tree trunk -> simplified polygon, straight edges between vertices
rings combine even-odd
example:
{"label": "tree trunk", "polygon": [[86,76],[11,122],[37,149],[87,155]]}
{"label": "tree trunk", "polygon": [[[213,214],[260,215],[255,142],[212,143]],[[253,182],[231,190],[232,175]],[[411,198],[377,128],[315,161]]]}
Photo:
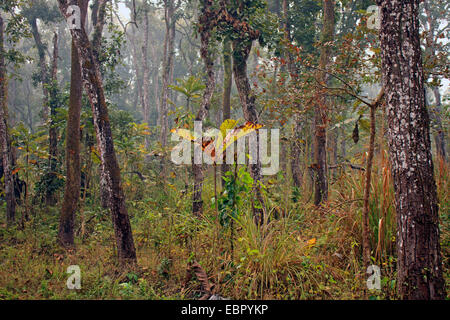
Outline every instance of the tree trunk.
{"label": "tree trunk", "polygon": [[300,132],[301,134],[301,125],[300,120],[298,115],[295,115],[294,119],[295,123],[294,130],[294,138],[291,144],[291,169],[293,182],[293,186],[298,189],[302,186],[302,177],[301,162],[300,160],[302,152],[301,139]]}
{"label": "tree trunk", "polygon": [[[148,14],[148,6],[145,2],[144,17],[144,43],[142,48],[143,70],[143,80],[142,97],[143,119],[145,123],[149,124],[149,77],[148,54],[147,55],[148,49],[149,25]],[[149,146],[149,140],[147,135],[145,138],[145,146],[148,150]]]}
{"label": "tree trunk", "polygon": [[[291,162],[290,164],[294,188],[300,189],[302,182],[302,174],[300,157],[302,152],[301,139],[301,129],[300,116],[296,113],[294,116],[294,127],[293,138],[290,144],[291,156],[290,158]],[[283,12],[282,17],[284,32],[284,36],[287,42],[291,44],[291,36],[289,20],[289,4],[287,0],[282,0],[282,6]],[[290,53],[286,51],[286,57],[289,74],[291,78],[297,75],[297,69]],[[285,156],[282,159],[282,170],[286,172],[286,165]],[[280,71],[283,75],[286,69],[286,65],[281,63]],[[300,110],[300,105],[296,102],[295,109]],[[284,150],[283,143],[281,140],[282,150]],[[278,5],[279,7],[279,0]]]}
{"label": "tree trunk", "polygon": [[40,72],[43,94],[43,101],[42,118],[44,124],[48,119],[49,114],[48,91],[47,87],[49,83],[48,71],[45,56],[45,47],[41,40],[40,34],[38,29],[37,22],[35,17],[29,20],[33,37],[38,51]]}
{"label": "tree trunk", "polygon": [[[211,100],[215,87],[214,60],[210,52],[209,43],[210,45],[211,31],[214,26],[210,24],[212,19],[211,16],[211,10],[209,0],[204,0],[203,3],[202,13],[199,17],[199,24],[201,28],[200,34],[201,38],[201,44],[200,53],[205,65],[207,76],[207,81],[200,108],[196,116],[195,121],[204,121],[209,111]],[[202,191],[203,179],[202,164],[196,164],[194,160],[193,166],[194,185],[193,198],[193,214],[199,216],[201,215],[203,210]]]}
{"label": "tree trunk", "polygon": [[[100,58],[101,48],[102,33],[105,21],[106,8],[106,4],[107,0],[99,0],[98,3],[97,14],[96,16],[92,41],[92,48],[94,59],[98,62]],[[105,172],[105,164],[102,162],[99,169],[100,173],[100,199],[101,205],[104,209],[108,208],[108,199],[109,195],[108,188],[108,179]]]}
{"label": "tree trunk", "polygon": [[[431,119],[436,127],[437,130],[434,133],[434,138],[436,147],[436,151],[438,160],[442,159],[446,162],[446,157],[445,132],[442,125],[441,114],[441,96],[439,91],[439,87],[433,87],[432,89],[435,99],[435,105],[431,112]],[[435,38],[436,27],[440,25],[439,21],[436,21],[436,16],[433,15],[429,5],[429,0],[424,0],[423,3],[425,13],[428,24],[429,25],[425,25],[426,37],[426,44],[425,53],[430,57],[428,58],[433,58],[436,54],[436,42],[439,38],[436,36]]]}
{"label": "tree trunk", "polygon": [[[134,245],[131,227],[125,201],[124,193],[122,189],[120,172],[115,152],[103,87],[101,75],[98,63],[94,56],[91,45],[84,28],[79,29],[71,29],[72,38],[78,53],[82,75],[82,81],[91,104],[101,161],[104,166],[104,172],[107,183],[108,199],[108,205],[110,210],[115,233],[119,261],[122,263],[136,263],[136,253]],[[58,0],[61,13],[67,18],[70,15],[66,13],[68,5],[67,0]]]}
{"label": "tree trunk", "polygon": [[8,106],[7,99],[8,91],[6,67],[4,59],[5,52],[4,49],[4,38],[3,31],[4,29],[2,16],[0,14],[0,105],[0,144],[3,162],[3,168],[5,191],[5,196],[7,205],[6,214],[7,225],[11,225],[15,220],[15,207],[14,180],[12,172],[13,168],[13,156],[11,148],[11,142],[9,134],[8,115]]}
{"label": "tree trunk", "polygon": [[432,110],[432,118],[434,122],[437,127],[437,131],[435,132],[434,136],[436,147],[437,157],[443,159],[446,163],[446,138],[444,129],[442,124],[441,115],[441,97],[438,86],[433,88],[433,93],[435,97],[435,105],[434,110]]}
{"label": "tree trunk", "polygon": [[365,178],[364,196],[363,213],[363,230],[362,234],[363,252],[363,262],[365,267],[368,267],[370,263],[371,250],[370,245],[369,215],[369,200],[371,184],[371,178],[375,144],[376,124],[376,110],[381,100],[384,96],[384,88],[382,88],[380,93],[377,98],[374,102],[370,107],[370,130],[369,147],[367,159],[366,163]]}
{"label": "tree trunk", "polygon": [[163,66],[162,83],[162,93],[160,107],[161,114],[160,115],[160,124],[161,128],[160,135],[160,139],[162,147],[165,147],[167,143],[168,127],[168,107],[169,89],[174,54],[174,36],[173,29],[175,22],[174,17],[174,13],[175,9],[173,0],[164,0],[164,6],[165,18],[166,32],[164,46]]}
{"label": "tree trunk", "polygon": [[[58,94],[57,71],[58,49],[58,40],[56,32],[53,39],[53,56],[52,61],[50,82],[49,91],[49,105],[50,109],[49,128],[49,170],[48,175],[50,183],[52,183],[56,180],[57,158],[58,154],[57,143],[57,131],[55,126],[54,119],[56,116],[56,110],[58,102]],[[56,201],[56,196],[54,190],[48,186],[46,193],[46,205],[55,205]]]}
{"label": "tree trunk", "polygon": [[[317,88],[317,100],[318,102],[315,107],[314,128],[315,126],[315,153],[315,168],[316,174],[314,204],[319,205],[328,199],[327,155],[326,148],[327,141],[326,130],[328,119],[327,113],[328,113],[327,103],[325,94],[322,88]],[[319,68],[322,70],[326,69],[331,60],[331,49],[329,44],[334,38],[335,17],[334,8],[335,5],[334,0],[323,0],[323,26],[321,40],[322,44],[319,64]],[[321,71],[319,74],[319,82],[324,85],[327,81],[328,77],[326,73]]]}
{"label": "tree trunk", "polygon": [[96,23],[92,26],[94,27],[94,32],[92,38],[92,46],[94,55],[97,60],[99,59],[99,58],[101,47],[102,34],[105,21],[106,9],[106,4],[108,0],[98,0],[98,7],[96,11],[97,15],[95,20],[92,21]]}
{"label": "tree trunk", "polygon": [[385,89],[386,111],[388,130],[389,155],[394,184],[397,219],[397,282],[400,296],[404,299],[443,299],[446,297],[442,272],[441,250],[439,240],[439,219],[438,204],[431,152],[429,117],[425,104],[424,89],[424,77],[420,44],[418,12],[419,0],[378,0],[377,4],[381,6],[381,28],[380,32],[383,85]]}
{"label": "tree trunk", "polygon": [[[251,88],[247,74],[247,61],[252,45],[252,40],[239,38],[233,41],[233,71],[235,82],[239,95],[240,101],[242,105],[245,120],[257,124],[259,121],[255,103],[256,98]],[[253,192],[256,199],[260,204],[256,206],[253,202],[253,217],[256,224],[261,225],[264,220],[264,203],[260,187],[261,175],[261,162],[259,158],[259,134],[257,129],[256,132],[256,136],[257,164],[250,164],[250,173],[254,181],[253,184]]]}
{"label": "tree trunk", "polygon": [[[71,50],[71,70],[70,89],[66,141],[66,180],[64,198],[61,211],[59,226],[58,239],[60,244],[66,247],[72,247],[74,244],[74,227],[75,215],[78,210],[81,184],[80,136],[80,118],[82,106],[82,80],[80,64],[78,53],[73,40],[72,39]],[[77,0],[80,6],[82,26],[84,26],[84,18],[87,13],[88,0]]]}
{"label": "tree trunk", "polygon": [[[153,102],[155,106],[156,113],[157,115],[161,114],[160,108],[159,87],[159,74],[160,58],[158,57],[156,49],[156,45],[152,45],[151,47],[152,63],[152,75],[153,97]],[[156,123],[157,126],[159,126],[159,116],[157,116]]]}
{"label": "tree trunk", "polygon": [[[226,119],[230,119],[231,115],[231,102],[230,104],[231,99],[232,79],[232,71],[231,48],[231,42],[229,39],[225,39],[223,43],[223,62],[224,70],[223,89],[223,93],[222,108],[223,106],[222,115],[222,121],[225,121]],[[226,164],[225,160],[221,166],[221,176],[223,177],[227,171],[230,171],[230,165]],[[221,180],[224,187],[224,182],[222,178]]]}

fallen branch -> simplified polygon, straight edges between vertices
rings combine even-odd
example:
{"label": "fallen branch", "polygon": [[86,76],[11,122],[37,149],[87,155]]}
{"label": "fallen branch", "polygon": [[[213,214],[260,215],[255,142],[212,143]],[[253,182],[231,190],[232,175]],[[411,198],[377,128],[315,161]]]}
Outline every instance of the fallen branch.
{"label": "fallen branch", "polygon": [[366,169],[362,167],[349,163],[343,163],[339,164],[328,166],[329,169],[334,169],[339,168],[345,165],[349,166],[352,169],[356,170],[365,171]]}

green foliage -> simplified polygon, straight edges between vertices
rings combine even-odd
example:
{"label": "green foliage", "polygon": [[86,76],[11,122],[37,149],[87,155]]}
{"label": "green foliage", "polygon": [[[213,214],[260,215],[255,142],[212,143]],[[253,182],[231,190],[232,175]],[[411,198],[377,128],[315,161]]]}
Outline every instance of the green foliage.
{"label": "green foliage", "polygon": [[108,23],[107,28],[109,37],[102,37],[101,45],[101,49],[99,53],[99,60],[101,72],[105,80],[104,87],[106,93],[118,93],[123,88],[125,83],[117,72],[118,67],[123,63],[123,56],[121,52],[122,47],[126,41],[124,32],[120,30],[118,26],[112,23]]}
{"label": "green foliage", "polygon": [[238,170],[236,175],[230,171],[226,172],[223,178],[224,182],[225,182],[222,193],[218,200],[219,219],[222,226],[227,227],[229,226],[231,221],[237,219],[240,214],[239,208],[242,204],[244,195],[250,191],[253,185],[253,180],[248,172],[243,166]]}
{"label": "green foliage", "polygon": [[179,84],[180,85],[169,85],[170,88],[174,90],[183,94],[186,98],[187,99],[191,100],[200,98],[200,92],[205,89],[205,86],[200,79],[194,76],[190,76],[186,79],[179,79],[181,78],[176,79]]}
{"label": "green foliage", "polygon": [[4,30],[6,41],[11,45],[6,47],[4,54],[5,56],[6,63],[12,63],[17,68],[21,64],[30,59],[26,54],[16,49],[17,46],[21,39],[31,37],[29,26],[22,11],[24,5],[28,4],[28,0],[3,0],[0,4],[0,9],[7,12],[5,24],[5,17],[2,15],[4,22]]}
{"label": "green foliage", "polygon": [[292,39],[296,42],[297,46],[301,47],[303,52],[308,53],[313,53],[317,51],[314,45],[317,40],[318,34],[318,29],[316,26],[318,15],[322,8],[320,2],[316,0],[294,0],[293,9],[288,11],[288,19],[289,23],[292,27],[291,33]]}

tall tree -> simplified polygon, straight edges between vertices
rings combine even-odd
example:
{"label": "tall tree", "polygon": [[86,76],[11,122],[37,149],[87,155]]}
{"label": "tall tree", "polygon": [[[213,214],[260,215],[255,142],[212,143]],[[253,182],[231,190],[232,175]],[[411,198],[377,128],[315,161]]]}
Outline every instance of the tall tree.
{"label": "tall tree", "polygon": [[[131,227],[125,201],[125,197],[122,189],[120,171],[115,152],[110,123],[108,115],[108,109],[105,98],[100,70],[98,62],[94,55],[92,48],[84,27],[78,29],[74,28],[70,30],[75,46],[77,50],[80,64],[83,84],[91,105],[96,133],[99,152],[101,161],[104,166],[104,172],[106,180],[106,188],[108,192],[108,205],[114,227],[118,256],[120,263],[136,263],[136,254]],[[67,0],[58,0],[60,11],[66,19],[70,17],[72,13],[67,11],[69,4]]]}
{"label": "tall tree", "polygon": [[0,12],[0,145],[2,154],[5,195],[7,205],[6,212],[6,219],[9,226],[15,221],[15,208],[16,204],[14,190],[13,163],[13,156],[11,146],[11,142],[9,134],[8,113],[8,108],[7,97],[8,91],[6,66],[5,61],[4,38],[4,23]]}
{"label": "tall tree", "polygon": [[37,24],[37,17],[32,13],[28,18],[38,53],[39,60],[40,76],[42,85],[43,97],[43,102],[42,117],[44,124],[47,120],[49,115],[48,92],[49,81],[48,68],[46,60],[45,48],[46,48],[45,44],[42,42],[40,33]]}
{"label": "tall tree", "polygon": [[[58,237],[59,242],[64,246],[70,247],[74,245],[74,225],[75,215],[79,205],[81,177],[80,142],[80,118],[82,106],[82,80],[80,64],[78,53],[73,39],[71,45],[71,75],[70,84],[69,105],[67,123],[66,146],[66,180],[64,196],[60,217]],[[83,26],[87,12],[88,0],[78,0],[81,16],[81,22]]]}
{"label": "tall tree", "polygon": [[[150,110],[149,101],[150,96],[149,93],[149,82],[150,72],[148,64],[148,51],[149,29],[149,21],[148,17],[149,11],[149,6],[146,1],[144,4],[144,43],[142,49],[142,53],[143,65],[142,69],[143,73],[143,79],[142,98],[143,120],[145,123],[149,124],[149,114]],[[147,136],[145,138],[145,145],[147,149],[149,146],[149,140]]]}
{"label": "tall tree", "polygon": [[[47,2],[43,0],[32,0],[27,7],[23,8],[23,14],[30,24],[32,33],[38,53],[39,60],[40,80],[42,85],[43,97],[42,122],[48,126],[49,134],[49,143],[50,159],[48,169],[45,175],[46,186],[45,199],[47,205],[54,205],[56,201],[53,185],[56,181],[56,176],[54,170],[56,167],[56,158],[54,152],[57,145],[57,139],[56,130],[53,126],[50,114],[51,105],[56,103],[57,99],[55,94],[57,91],[56,84],[52,80],[52,70],[48,67],[46,59],[47,45],[42,39],[38,24],[38,19],[46,23],[55,21],[59,18],[56,6],[49,6]],[[58,62],[54,58],[53,62]]]}
{"label": "tall tree", "polygon": [[[222,114],[222,120],[230,119],[231,115],[231,100],[232,78],[232,70],[231,47],[231,42],[228,38],[223,41],[223,62],[224,72],[223,83]],[[230,170],[230,166],[224,162],[221,167],[221,172],[223,178],[226,172]],[[223,179],[221,184],[224,185]]]}
{"label": "tall tree", "polygon": [[[315,35],[321,31],[316,28],[318,13],[322,10],[319,2],[312,0],[299,0],[291,1],[283,0],[283,21],[285,37],[290,44],[294,39],[298,46],[302,48],[302,55],[312,54],[316,54],[317,49],[314,45]],[[300,188],[302,184],[303,171],[301,165],[301,156],[307,150],[301,141],[307,140],[302,135],[302,128],[309,126],[308,119],[300,114],[302,107],[300,103],[295,104],[293,140],[291,142],[291,168],[293,184],[296,189]],[[287,55],[288,70],[292,80],[306,71],[294,63],[292,55]]]}
{"label": "tall tree", "polygon": [[[425,60],[428,65],[438,67],[441,63],[438,58],[439,49],[442,45],[439,36],[445,29],[441,30],[441,13],[448,11],[449,3],[445,1],[441,2],[432,2],[428,0],[423,0],[424,14],[424,20],[427,21],[423,23],[424,29],[426,33]],[[432,77],[434,81],[431,87],[435,100],[434,106],[431,110],[431,118],[436,128],[434,131],[434,138],[438,157],[446,161],[446,135],[442,123],[441,96],[439,89],[438,80],[439,77],[436,75]],[[432,74],[438,74],[438,72],[429,72]],[[444,47],[440,50],[445,52]],[[443,45],[448,47],[448,44]],[[447,59],[446,57],[444,64],[447,60]]]}
{"label": "tall tree", "polygon": [[[215,86],[214,63],[214,59],[210,51],[210,42],[213,30],[215,27],[214,11],[212,9],[212,0],[203,0],[202,3],[201,13],[199,16],[199,31],[201,39],[201,44],[200,53],[205,65],[207,76],[207,81],[201,104],[195,119],[197,121],[204,121],[209,111],[212,96],[214,92]],[[197,215],[201,215],[203,210],[202,192],[203,180],[202,164],[198,164],[194,162],[192,165],[194,179],[193,202],[193,214]]]}
{"label": "tall tree", "polygon": [[363,238],[362,242],[363,250],[363,258],[364,266],[367,267],[370,262],[371,250],[370,246],[369,223],[369,200],[371,185],[371,178],[373,161],[375,145],[376,123],[376,110],[381,101],[384,96],[384,89],[382,89],[378,96],[373,103],[369,105],[370,111],[370,127],[369,148],[367,157],[366,161],[365,178],[364,194],[363,213]]}
{"label": "tall tree", "polygon": [[[94,57],[98,63],[99,60],[100,62],[102,46],[101,48],[102,40],[102,35],[105,22],[106,9],[106,5],[108,0],[98,0],[97,2],[98,8],[95,10],[96,14],[96,18],[92,21],[95,21],[94,29],[92,39],[92,49]],[[101,204],[104,209],[108,208],[108,198],[109,194],[107,184],[108,179],[105,172],[105,163],[102,162],[100,165],[100,196]]]}
{"label": "tall tree", "polygon": [[327,100],[322,86],[326,86],[328,75],[324,70],[328,67],[331,61],[331,43],[334,39],[335,17],[334,9],[335,5],[335,0],[323,0],[323,13],[320,56],[319,65],[318,80],[320,84],[317,90],[317,102],[315,106],[314,126],[315,130],[314,138],[315,140],[314,148],[315,169],[316,173],[314,202],[316,206],[328,199],[328,179],[327,174],[328,170],[327,163],[327,150],[326,146],[327,142],[326,130],[328,119],[328,114]]}
{"label": "tall tree", "polygon": [[383,85],[385,89],[386,111],[388,126],[388,134],[389,154],[394,184],[397,219],[397,282],[400,295],[405,299],[445,299],[445,293],[439,237],[439,211],[431,151],[430,134],[430,119],[425,105],[424,88],[424,76],[420,43],[418,14],[419,0],[377,0],[377,4],[381,7],[381,28],[380,32]]}
{"label": "tall tree", "polygon": [[[53,56],[52,60],[50,78],[49,89],[49,107],[50,111],[49,124],[49,169],[48,173],[49,181],[53,181],[58,178],[56,177],[57,164],[58,151],[57,144],[57,129],[55,125],[56,110],[58,106],[59,97],[58,88],[57,78],[58,54],[58,38],[55,32],[53,40]],[[54,205],[56,202],[55,192],[54,192],[53,188],[48,187],[46,191],[46,205]]]}
{"label": "tall tree", "polygon": [[[251,87],[247,72],[247,62],[254,40],[258,39],[261,31],[255,30],[247,23],[248,15],[248,8],[246,8],[244,2],[240,2],[235,6],[231,6],[228,11],[224,11],[228,20],[233,21],[234,31],[232,46],[232,66],[235,83],[239,96],[245,120],[255,124],[259,123],[259,117],[256,106],[256,97]],[[261,225],[264,220],[264,203],[261,190],[260,182],[262,178],[261,161],[259,154],[260,144],[258,130],[256,130],[256,142],[257,158],[255,164],[250,164],[250,173],[253,179],[253,192],[257,203],[253,203],[252,207],[254,220],[256,224]]]}
{"label": "tall tree", "polygon": [[161,128],[160,135],[160,139],[162,147],[165,147],[167,143],[168,127],[168,108],[169,90],[169,86],[171,83],[171,72],[173,68],[174,58],[175,31],[176,17],[175,13],[181,3],[181,0],[179,0],[176,5],[174,0],[164,0],[164,15],[166,30],[164,45],[164,47],[162,77],[162,86],[159,121]]}

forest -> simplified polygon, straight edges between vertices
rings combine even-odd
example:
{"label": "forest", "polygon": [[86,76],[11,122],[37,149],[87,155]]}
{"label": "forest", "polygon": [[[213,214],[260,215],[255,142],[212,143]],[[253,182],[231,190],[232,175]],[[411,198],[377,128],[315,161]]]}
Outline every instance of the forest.
{"label": "forest", "polygon": [[448,300],[450,279],[450,221],[448,127],[450,120],[449,60],[450,0],[0,0],[0,300],[374,300]]}

